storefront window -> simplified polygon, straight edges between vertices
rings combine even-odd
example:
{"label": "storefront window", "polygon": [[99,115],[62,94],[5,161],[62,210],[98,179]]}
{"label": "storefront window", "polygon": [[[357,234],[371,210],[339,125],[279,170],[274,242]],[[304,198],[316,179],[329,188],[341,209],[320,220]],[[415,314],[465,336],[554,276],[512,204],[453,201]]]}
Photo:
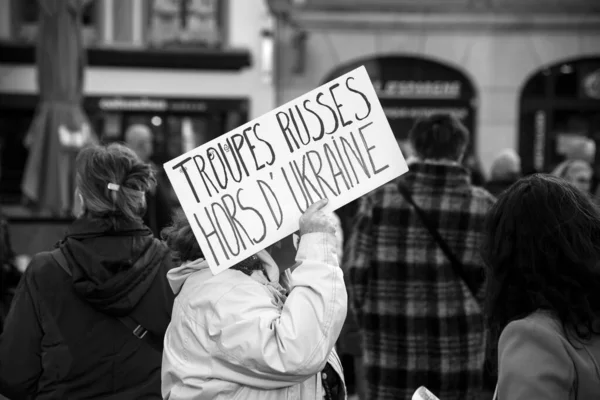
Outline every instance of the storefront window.
{"label": "storefront window", "polygon": [[[143,124],[149,127],[154,135],[154,155],[152,159],[158,166],[247,122],[248,116],[248,100],[243,98],[229,99],[192,99],[168,98],[108,97],[85,97],[84,107],[94,131],[98,134],[103,143],[123,142],[126,129],[133,124]],[[37,96],[17,95],[5,95],[0,102],[0,198],[3,204],[19,204],[21,200],[21,184],[27,158],[29,152],[24,146],[24,139],[33,118],[37,100]]]}
{"label": "storefront window", "polygon": [[523,90],[528,93],[541,97],[545,96],[549,93],[548,88],[548,81],[547,77],[550,75],[550,71],[545,71],[542,73],[538,74],[528,81],[526,86]]}
{"label": "storefront window", "polygon": [[[578,59],[547,67],[535,73],[525,84],[521,96],[520,109],[519,150],[522,160],[522,168],[525,173],[548,172],[565,159],[575,146],[580,146],[582,140],[592,139],[596,144],[596,148],[600,150],[600,59]],[[541,87],[551,88],[549,92],[540,90]],[[596,159],[600,161],[597,150]],[[538,123],[543,119],[543,124]]]}
{"label": "storefront window", "polygon": [[571,64],[564,64],[554,69],[554,75],[553,73],[554,83],[554,93],[556,97],[563,98],[576,98],[578,95],[578,91],[579,73]]}
{"label": "storefront window", "polygon": [[220,47],[224,41],[224,13],[225,1],[209,0],[154,0],[150,14],[150,43],[157,46],[187,45],[209,47]]}
{"label": "storefront window", "polygon": [[21,184],[28,152],[23,143],[28,130],[34,115],[34,108],[30,109],[13,109],[8,112],[0,112],[0,199],[3,204],[10,204],[19,203],[21,199]]}
{"label": "storefront window", "polygon": [[365,65],[393,131],[398,140],[405,140],[416,119],[436,113],[448,113],[453,115],[463,122],[472,135],[468,152],[472,154],[475,147],[476,134],[475,129],[475,117],[477,101],[474,87],[470,80],[460,71],[449,66],[430,60],[422,58],[399,56],[385,56],[356,61],[337,68],[323,80],[327,82],[361,65]]}

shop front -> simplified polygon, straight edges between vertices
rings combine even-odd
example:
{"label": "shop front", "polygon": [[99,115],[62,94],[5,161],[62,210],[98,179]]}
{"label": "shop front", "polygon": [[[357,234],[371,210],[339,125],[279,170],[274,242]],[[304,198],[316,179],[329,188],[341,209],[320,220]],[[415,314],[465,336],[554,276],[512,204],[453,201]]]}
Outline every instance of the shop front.
{"label": "shop front", "polygon": [[[152,130],[154,139],[154,152],[153,161],[159,165],[216,137],[248,121],[249,98],[186,98],[135,96],[104,96],[87,96],[84,101],[84,109],[90,120],[93,131],[97,133],[102,143],[119,142],[124,141],[124,134],[128,127],[135,124],[144,124]],[[21,198],[21,183],[28,152],[24,145],[24,136],[33,117],[38,96],[5,94],[0,101],[0,127],[2,131],[2,174],[0,174],[0,189],[3,204],[18,204]]]}
{"label": "shop front", "polygon": [[[154,134],[154,160],[158,165],[241,124],[274,108],[274,99],[269,48],[270,37],[271,21],[264,0],[232,1],[156,1],[152,2],[105,0],[86,8],[83,13],[83,42],[87,60],[82,86],[84,111],[94,132],[104,142],[120,141],[129,125],[140,123],[149,126]],[[0,20],[9,19],[11,23],[0,25],[0,155],[2,170],[0,174],[0,197],[4,214],[8,217],[17,252],[31,254],[51,247],[71,221],[67,216],[67,207],[59,212],[21,203],[24,198],[22,188],[24,171],[29,155],[24,140],[30,128],[41,94],[35,45],[40,25],[35,12],[15,1],[0,1]],[[44,155],[38,164],[42,172],[48,157]],[[59,193],[70,192],[64,184]],[[70,131],[78,132],[76,126],[67,126]]]}
{"label": "shop front", "polygon": [[[587,57],[567,60],[540,68],[524,84],[520,97],[519,152],[522,158],[524,173],[549,172],[580,144],[582,138],[588,138],[596,142],[597,154],[600,147],[600,57]],[[599,159],[596,154],[596,165]]]}
{"label": "shop front", "polygon": [[417,119],[436,113],[445,113],[452,114],[464,124],[472,135],[468,153],[472,153],[476,136],[476,115],[477,95],[474,86],[468,77],[459,70],[448,65],[426,58],[401,55],[389,55],[356,60],[335,68],[332,72],[326,75],[324,83],[362,65],[366,67],[386,115],[394,133],[399,141],[406,141],[410,130]]}
{"label": "shop front", "polygon": [[[98,96],[87,96],[84,101],[84,110],[88,116],[93,129],[104,143],[123,141],[126,129],[133,124],[142,124],[148,126],[154,134],[154,162],[159,165],[218,136],[246,122],[249,118],[249,99],[244,97],[220,98],[188,98],[102,95]],[[1,163],[0,190],[3,212],[8,216],[16,252],[30,254],[52,247],[65,231],[72,219],[48,215],[22,205],[22,183],[28,151],[24,145],[24,138],[34,115],[38,99],[36,95],[14,94],[0,95],[0,159]]]}
{"label": "shop front", "polygon": [[[338,71],[364,64],[368,67],[391,124],[398,135],[405,135],[413,119],[429,108],[446,110],[460,116],[473,134],[474,143],[471,150],[487,173],[497,153],[508,148],[522,152],[524,166],[533,164],[532,151],[522,151],[524,135],[532,135],[532,117],[527,117],[531,127],[525,127],[522,116],[521,98],[525,82],[539,71],[564,60],[592,59],[600,55],[600,15],[596,0],[538,0],[535,6],[528,3],[504,0],[486,1],[445,2],[425,0],[418,2],[377,1],[370,3],[342,0],[304,1],[268,0],[279,19],[276,37],[279,43],[277,81],[278,104],[282,104],[316,87]],[[552,102],[563,103],[570,100],[553,96]],[[551,123],[549,119],[543,121],[538,117],[538,124]],[[580,101],[587,99],[582,91]]]}

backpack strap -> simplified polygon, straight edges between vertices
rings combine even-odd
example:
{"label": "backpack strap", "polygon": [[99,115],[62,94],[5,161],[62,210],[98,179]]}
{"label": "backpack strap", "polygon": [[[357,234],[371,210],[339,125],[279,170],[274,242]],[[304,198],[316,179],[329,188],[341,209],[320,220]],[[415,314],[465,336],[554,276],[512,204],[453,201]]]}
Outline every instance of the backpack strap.
{"label": "backpack strap", "polygon": [[[116,317],[128,330],[131,333],[140,340],[144,340],[148,345],[158,352],[162,353],[163,349],[163,342],[158,337],[138,323],[131,317],[129,315],[121,317]],[[70,276],[72,275],[69,265],[63,252],[60,248],[50,251],[50,254],[56,263]]]}
{"label": "backpack strap", "polygon": [[410,203],[424,225],[432,237],[444,253],[449,261],[456,275],[465,283],[475,300],[477,301],[477,291],[473,286],[467,277],[463,265],[454,254],[446,242],[427,216],[424,210],[419,207],[414,200],[407,186],[401,181],[399,181],[397,186],[400,192],[406,200]]}

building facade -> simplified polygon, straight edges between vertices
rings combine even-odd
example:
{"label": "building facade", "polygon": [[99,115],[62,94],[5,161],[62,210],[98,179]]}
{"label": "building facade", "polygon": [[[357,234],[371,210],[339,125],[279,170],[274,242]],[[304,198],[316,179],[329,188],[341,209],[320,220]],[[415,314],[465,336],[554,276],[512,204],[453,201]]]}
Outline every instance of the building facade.
{"label": "building facade", "polygon": [[[272,109],[275,101],[268,50],[272,19],[264,0],[164,0],[151,2],[138,0],[97,0],[88,2],[84,15],[84,40],[88,48],[88,65],[85,72],[84,107],[96,132],[106,140],[119,140],[128,124],[143,123],[152,126],[156,136],[157,162],[162,162]],[[36,30],[36,1],[14,0],[0,0],[0,123],[3,152],[2,158],[3,174],[2,191],[5,198],[18,194],[18,183],[26,152],[20,144],[31,120],[37,101],[37,85],[34,46]]]}
{"label": "building facade", "polygon": [[[147,124],[154,132],[155,163],[160,164],[274,108],[275,96],[272,74],[272,34],[273,20],[265,0],[81,0],[85,5],[83,13],[83,36],[87,54],[87,65],[85,72],[83,107],[96,134],[105,142],[122,140],[127,127],[136,123]],[[21,205],[21,184],[28,152],[23,142],[32,121],[38,101],[38,91],[35,56],[39,1],[34,0],[0,0],[0,192],[4,210],[11,220],[11,230],[41,237],[18,242],[16,246],[36,244],[16,251],[30,254],[50,247],[58,237],[49,232],[50,227],[61,234],[69,222],[41,215]]]}
{"label": "building facade", "polygon": [[430,0],[413,1],[409,0],[271,0],[270,5],[278,19],[277,37],[279,46],[277,86],[278,104],[287,101],[352,68],[362,65],[367,67],[396,135],[404,138],[414,118],[439,109],[457,114],[473,132],[474,152],[487,171],[494,156],[504,148],[514,148],[521,154],[525,172],[548,171],[560,161],[570,137],[583,135],[600,141],[600,5],[597,0],[458,0],[452,1]]}

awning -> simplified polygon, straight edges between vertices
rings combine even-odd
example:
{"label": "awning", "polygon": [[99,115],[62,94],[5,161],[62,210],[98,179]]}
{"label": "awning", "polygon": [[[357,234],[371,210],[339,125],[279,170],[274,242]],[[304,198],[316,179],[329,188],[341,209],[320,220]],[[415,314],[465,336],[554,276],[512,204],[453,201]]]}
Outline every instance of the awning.
{"label": "awning", "polygon": [[38,80],[40,100],[35,116],[25,141],[29,151],[22,187],[25,196],[43,211],[48,211],[55,215],[68,215],[72,207],[74,187],[74,162],[77,152],[85,145],[97,141],[81,106],[84,69],[86,62],[82,41],[82,0],[62,0],[38,1],[39,7],[39,17],[37,50]]}

